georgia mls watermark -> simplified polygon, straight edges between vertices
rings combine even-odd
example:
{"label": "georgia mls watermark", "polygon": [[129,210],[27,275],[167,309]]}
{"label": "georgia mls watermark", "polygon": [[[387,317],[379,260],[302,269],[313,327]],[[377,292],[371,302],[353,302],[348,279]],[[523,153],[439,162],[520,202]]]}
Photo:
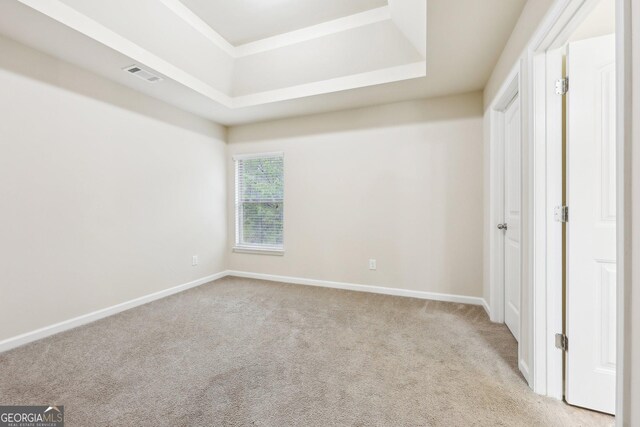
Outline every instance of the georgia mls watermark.
{"label": "georgia mls watermark", "polygon": [[64,406],[44,406],[0,406],[0,427],[64,427]]}

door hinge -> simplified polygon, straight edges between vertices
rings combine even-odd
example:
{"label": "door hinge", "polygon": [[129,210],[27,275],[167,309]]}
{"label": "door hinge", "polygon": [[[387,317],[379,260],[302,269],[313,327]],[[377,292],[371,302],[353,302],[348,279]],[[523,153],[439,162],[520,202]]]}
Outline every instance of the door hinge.
{"label": "door hinge", "polygon": [[554,208],[554,217],[555,221],[564,223],[568,222],[568,206],[558,206]]}
{"label": "door hinge", "polygon": [[567,336],[561,333],[559,333],[555,335],[555,344],[556,348],[560,349],[565,352],[568,351],[568,340]]}
{"label": "door hinge", "polygon": [[560,95],[564,95],[568,92],[569,88],[569,79],[570,78],[566,77],[556,81],[555,88],[556,94]]}

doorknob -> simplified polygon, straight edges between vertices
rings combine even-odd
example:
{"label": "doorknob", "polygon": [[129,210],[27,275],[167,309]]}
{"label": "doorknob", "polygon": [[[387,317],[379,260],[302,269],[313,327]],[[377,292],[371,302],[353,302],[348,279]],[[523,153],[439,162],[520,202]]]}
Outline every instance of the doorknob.
{"label": "doorknob", "polygon": [[505,223],[501,223],[503,224],[498,224],[497,227],[499,230],[507,230],[507,224]]}

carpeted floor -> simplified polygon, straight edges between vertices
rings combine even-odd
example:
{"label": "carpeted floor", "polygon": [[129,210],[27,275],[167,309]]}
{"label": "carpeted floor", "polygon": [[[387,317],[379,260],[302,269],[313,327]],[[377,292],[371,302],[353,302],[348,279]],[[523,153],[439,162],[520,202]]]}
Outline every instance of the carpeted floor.
{"label": "carpeted floor", "polygon": [[531,392],[516,368],[516,343],[504,325],[492,324],[481,307],[233,278],[225,278],[0,355],[0,404],[64,404],[67,426],[564,426],[607,426],[613,424],[613,417],[578,409]]}

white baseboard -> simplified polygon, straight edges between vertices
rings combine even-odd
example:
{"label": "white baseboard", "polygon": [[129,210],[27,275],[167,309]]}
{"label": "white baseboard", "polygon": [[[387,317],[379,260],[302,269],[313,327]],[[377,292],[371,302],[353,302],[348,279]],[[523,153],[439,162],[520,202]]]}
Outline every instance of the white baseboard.
{"label": "white baseboard", "polygon": [[490,307],[487,302],[483,297],[482,300],[482,305],[486,313],[490,320],[491,316],[491,311]]}
{"label": "white baseboard", "polygon": [[330,288],[389,295],[409,297],[430,300],[469,304],[482,306],[489,313],[489,307],[484,298],[412,290],[366,285],[283,276],[227,270],[219,273],[128,301],[83,315],[26,333],[0,341],[0,353],[49,336],[75,328],[124,311],[204,284],[227,276],[231,276],[295,284]]}
{"label": "white baseboard", "polygon": [[226,275],[238,277],[272,281],[295,284],[330,288],[389,295],[409,297],[431,300],[477,305],[484,306],[486,311],[488,306],[484,298],[449,294],[401,289],[385,287],[329,281],[264,274],[229,270]]}
{"label": "white baseboard", "polygon": [[180,285],[144,296],[109,307],[70,319],[26,333],[0,341],[0,352],[6,351],[26,344],[52,335],[78,327],[121,312],[186,290],[218,279],[226,276],[228,272],[224,271],[219,273],[201,278],[191,282]]}

